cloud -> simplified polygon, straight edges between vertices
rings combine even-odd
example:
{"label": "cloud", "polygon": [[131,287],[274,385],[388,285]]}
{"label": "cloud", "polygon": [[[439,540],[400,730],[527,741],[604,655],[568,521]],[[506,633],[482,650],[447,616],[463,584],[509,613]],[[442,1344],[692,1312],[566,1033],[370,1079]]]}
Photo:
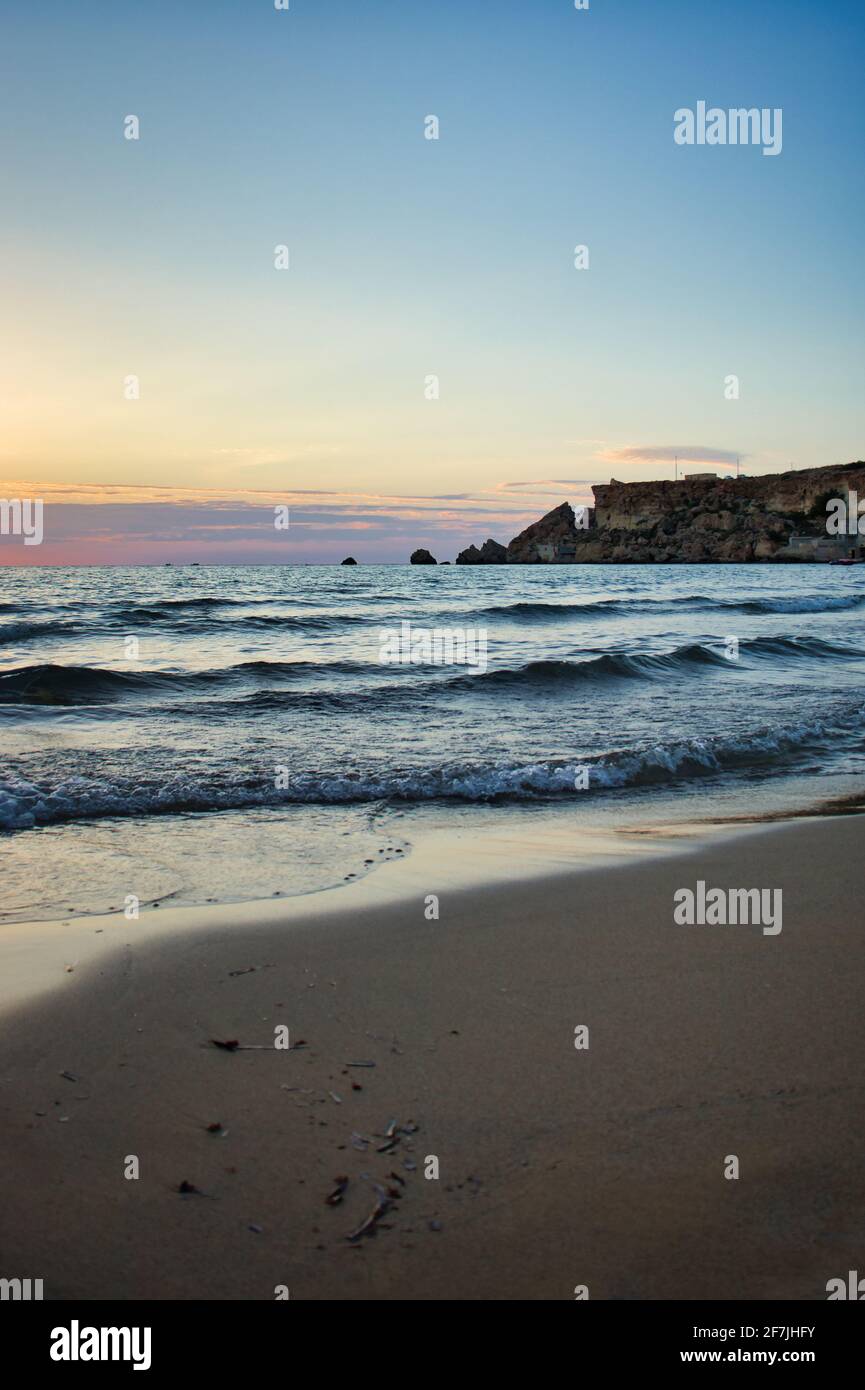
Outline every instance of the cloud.
{"label": "cloud", "polygon": [[[286,489],[213,491],[189,488],[47,483],[0,479],[0,496],[43,499],[45,543],[24,549],[18,537],[0,537],[0,564],[131,564],[171,562],[252,563],[335,562],[350,551],[366,562],[405,562],[413,548],[432,545],[440,558],[450,557],[470,543],[482,543],[489,535],[506,543],[539,515],[542,508],[517,493],[512,497],[495,489],[485,493],[402,496]],[[289,530],[276,532],[274,507],[289,506]]]}
{"label": "cloud", "polygon": [[565,478],[507,482],[500,484],[496,490],[504,492],[511,491],[520,491],[537,492],[547,489],[552,486],[558,487],[575,488],[589,487],[602,480],[597,477],[592,478]]}
{"label": "cloud", "polygon": [[710,463],[735,466],[737,459],[743,461],[750,456],[743,452],[722,449],[712,446],[689,444],[668,444],[670,445],[651,446],[645,445],[603,450],[599,456],[610,463],[673,462],[677,458],[682,463]]}

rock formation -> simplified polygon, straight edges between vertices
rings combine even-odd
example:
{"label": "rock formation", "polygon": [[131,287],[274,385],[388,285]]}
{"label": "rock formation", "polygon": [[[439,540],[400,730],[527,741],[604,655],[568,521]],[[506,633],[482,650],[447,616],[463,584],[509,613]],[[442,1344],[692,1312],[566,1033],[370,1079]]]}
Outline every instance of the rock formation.
{"label": "rock formation", "polygon": [[507,548],[507,563],[561,563],[574,561],[577,531],[575,514],[569,503],[565,502],[538,521],[532,524],[511,541]]}
{"label": "rock formation", "polygon": [[458,554],[456,564],[502,564],[507,563],[508,554],[507,547],[490,538],[483,545],[480,549],[473,544]]}
{"label": "rock formation", "polygon": [[[516,536],[506,548],[506,563],[676,563],[772,561],[795,562],[827,558],[836,543],[827,534],[827,500],[853,492],[865,502],[865,463],[861,462],[754,477],[699,475],[677,481],[619,482],[593,486],[595,507],[582,509],[578,517],[566,501]],[[501,547],[489,540],[480,551],[473,545],[459,554],[458,563],[494,563]],[[844,555],[847,539],[854,546],[859,537],[837,537],[837,552]]]}
{"label": "rock formation", "polygon": [[826,538],[827,498],[865,489],[865,463],[742,478],[701,475],[677,481],[621,483],[594,486],[594,527],[576,534],[575,556],[576,562],[630,561],[671,563],[781,561],[813,558],[810,554],[787,550],[792,536]]}
{"label": "rock formation", "polygon": [[435,565],[437,562],[428,550],[421,548],[416,550],[411,554],[410,563],[414,565],[418,564]]}
{"label": "rock formation", "polygon": [[353,566],[357,564],[357,562],[354,557],[348,556],[340,563],[344,566]]}

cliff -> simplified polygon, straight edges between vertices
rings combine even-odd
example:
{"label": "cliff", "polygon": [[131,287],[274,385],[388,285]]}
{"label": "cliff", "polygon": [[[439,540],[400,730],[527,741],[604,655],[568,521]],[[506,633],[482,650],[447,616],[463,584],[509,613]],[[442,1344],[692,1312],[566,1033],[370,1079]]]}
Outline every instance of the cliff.
{"label": "cliff", "polygon": [[[583,512],[580,525],[567,501],[521,532],[507,547],[507,563],[697,563],[702,562],[797,561],[827,558],[826,510],[827,499],[854,491],[865,501],[865,463],[861,462],[755,477],[735,478],[700,475],[678,481],[616,482],[592,487],[596,506]],[[845,539],[836,544],[843,554]]]}
{"label": "cliff", "polygon": [[528,527],[509,543],[507,550],[507,563],[555,563],[572,562],[575,557],[577,531],[574,511],[569,503],[565,502],[538,521]]}

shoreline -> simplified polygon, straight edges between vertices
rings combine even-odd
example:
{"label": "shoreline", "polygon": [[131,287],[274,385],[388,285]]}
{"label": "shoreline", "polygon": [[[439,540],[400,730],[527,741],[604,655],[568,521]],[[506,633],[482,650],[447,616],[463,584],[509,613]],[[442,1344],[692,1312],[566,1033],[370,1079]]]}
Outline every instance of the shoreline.
{"label": "shoreline", "polygon": [[[632,828],[552,826],[548,822],[527,832],[525,825],[506,829],[429,829],[413,842],[404,841],[406,851],[347,882],[343,880],[296,894],[198,904],[159,905],[142,904],[138,920],[126,920],[122,912],[71,914],[40,919],[18,919],[0,923],[0,953],[5,954],[5,968],[0,973],[0,1021],[15,1005],[62,986],[64,973],[80,973],[101,964],[117,951],[189,933],[218,932],[230,926],[243,930],[288,928],[302,920],[326,921],[355,913],[401,906],[411,901],[441,874],[441,863],[447,863],[451,887],[467,893],[512,883],[529,884],[633,860],[650,861],[655,855],[684,853],[692,843],[710,843],[711,828],[692,829],[687,825],[636,825]],[[716,832],[736,833],[735,825]],[[746,824],[743,834],[755,828]]]}
{"label": "shoreline", "polygon": [[[779,805],[764,805],[762,810],[697,814],[703,807],[698,801],[685,819],[670,814],[677,803],[671,799],[647,813],[638,803],[620,809],[614,820],[609,807],[599,802],[593,818],[568,818],[569,807],[552,801],[531,806],[532,819],[525,818],[526,804],[477,803],[472,809],[486,818],[458,821],[455,829],[441,823],[430,825],[417,817],[430,809],[430,803],[415,804],[374,826],[374,834],[386,843],[377,847],[378,861],[355,854],[353,871],[303,888],[250,891],[238,897],[210,895],[204,898],[183,885],[140,899],[140,914],[208,912],[215,908],[243,909],[311,900],[365,883],[385,884],[384,901],[392,901],[391,886],[402,882],[392,876],[433,840],[448,860],[453,845],[464,867],[463,842],[470,836],[473,854],[480,848],[487,871],[462,875],[466,886],[484,887],[512,868],[508,845],[516,841],[523,859],[517,877],[541,877],[547,873],[583,869],[632,854],[644,855],[676,850],[687,841],[709,843],[715,837],[776,824],[865,813],[865,795],[860,791],[808,799],[799,794]],[[64,912],[0,913],[0,949],[9,929],[28,928],[37,934],[53,927],[92,923],[117,924],[121,908],[77,906]],[[122,899],[127,881],[118,873],[104,897]],[[509,809],[521,815],[512,825],[489,819]],[[9,832],[13,839],[45,833],[46,827]],[[86,821],[50,827],[52,832],[79,831]],[[213,811],[212,818],[242,814],[242,807]],[[93,821],[97,827],[126,824],[104,816]],[[4,1002],[3,978],[0,974],[0,1012]],[[454,807],[442,802],[442,809],[452,813]],[[174,816],[167,816],[169,830]]]}
{"label": "shoreline", "polygon": [[[272,1299],[279,1284],[301,1299],[572,1299],[579,1283],[595,1298],[825,1298],[825,1281],[858,1266],[865,1228],[861,986],[863,958],[858,887],[849,871],[860,853],[865,817],[858,815],[721,834],[674,852],[563,872],[467,887],[456,856],[443,861],[440,845],[340,892],[262,904],[174,910],[106,944],[90,925],[91,951],[67,974],[31,978],[31,993],[0,1015],[0,1162],[26,1176],[0,1215],[4,1273],[42,1277],[48,1298]],[[679,927],[672,924],[672,893],[699,878],[715,884],[784,888],[784,931],[768,938],[756,927]],[[34,964],[21,938],[35,929],[30,922],[0,933],[13,974]],[[71,928],[45,924],[54,954],[69,950]],[[385,1193],[375,1235],[348,1239],[378,1206]],[[286,1025],[294,1048],[278,1052],[267,1040]],[[739,1181],[724,1180],[723,1163],[733,1153],[742,1162]],[[574,1050],[574,1029],[589,1026],[590,1048]],[[250,1051],[217,1049],[212,1039],[239,1040]],[[425,917],[425,899],[439,895],[439,920]],[[130,1155],[141,1164],[137,1181],[123,1176]],[[350,1180],[340,1201],[326,1204],[342,1176]],[[205,1195],[179,1195],[184,1181]],[[423,1176],[434,1156],[440,1177]]]}
{"label": "shoreline", "polygon": [[[659,858],[692,854],[739,835],[751,835],[776,824],[865,813],[859,796],[809,807],[725,817],[716,816],[678,821],[666,818],[615,823],[569,822],[559,817],[504,826],[422,827],[417,839],[402,839],[400,853],[363,872],[296,893],[172,904],[171,896],[141,903],[139,918],[127,921],[122,911],[78,911],[38,918],[10,918],[0,922],[0,1024],[8,1012],[63,985],[63,974],[83,974],[102,964],[113,952],[187,933],[218,932],[231,925],[240,930],[289,928],[299,921],[330,919],[407,904],[439,875],[444,862],[452,889],[468,894],[511,885],[529,886],[634,862],[651,863]],[[385,838],[399,841],[401,836],[391,832]]]}

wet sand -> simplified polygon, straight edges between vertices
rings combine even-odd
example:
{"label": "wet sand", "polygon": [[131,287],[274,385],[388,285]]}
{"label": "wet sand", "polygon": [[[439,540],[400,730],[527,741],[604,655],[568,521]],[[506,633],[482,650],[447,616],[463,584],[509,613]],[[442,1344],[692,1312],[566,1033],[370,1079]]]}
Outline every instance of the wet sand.
{"label": "wet sand", "polygon": [[[3,928],[0,1042],[0,1164],[5,1178],[0,1220],[1,1276],[42,1278],[49,1298],[269,1299],[284,1285],[293,1299],[572,1299],[579,1284],[595,1299],[826,1298],[826,1281],[861,1267],[865,1245],[863,1084],[865,951],[860,868],[865,817],[849,816],[661,845],[649,860],[610,850],[599,867],[576,870],[534,860],[535,878],[522,877],[518,844],[483,865],[489,884],[471,887],[473,842],[434,845],[350,888],[290,902],[156,912],[129,923],[120,918]],[[675,926],[672,893],[701,879],[711,886],[783,889],[783,931],[770,937],[757,926]],[[383,1203],[373,1234],[347,1239]],[[273,1048],[276,1026],[287,1026],[292,1050]],[[342,1200],[328,1206],[337,1178],[349,1178]],[[574,1049],[577,1026],[589,1027],[589,1048]],[[729,1155],[739,1158],[739,1180],[724,1178]],[[429,920],[428,894],[439,895],[439,920]],[[225,1051],[213,1038],[262,1049]],[[205,1195],[180,1195],[184,1181]],[[135,1156],[141,1176],[125,1178]]]}

